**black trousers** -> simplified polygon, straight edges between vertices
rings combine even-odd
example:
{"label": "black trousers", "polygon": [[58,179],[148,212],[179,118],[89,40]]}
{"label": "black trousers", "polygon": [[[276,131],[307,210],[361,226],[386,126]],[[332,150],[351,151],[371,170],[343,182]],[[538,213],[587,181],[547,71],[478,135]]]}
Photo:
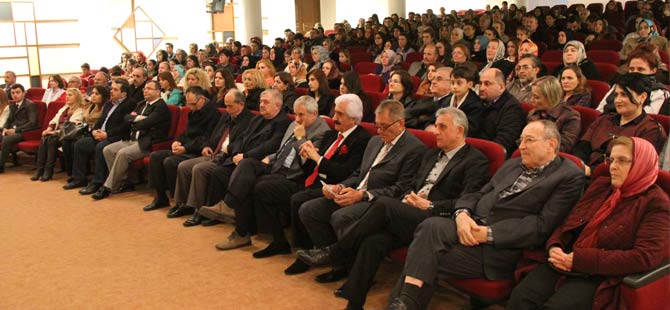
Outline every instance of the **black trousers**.
{"label": "black trousers", "polygon": [[313,243],[299,215],[301,207],[305,202],[316,198],[323,197],[321,185],[319,182],[315,182],[311,187],[301,190],[291,196],[290,201],[290,215],[293,240],[293,246],[298,248],[309,249],[313,247]]}
{"label": "black trousers", "polygon": [[206,205],[210,206],[214,205],[220,201],[224,198],[227,191],[228,186],[230,182],[231,176],[236,167],[235,165],[219,165],[212,171],[209,182],[207,193],[206,201]]}
{"label": "black trousers", "polygon": [[108,170],[103,153],[103,148],[114,142],[106,139],[101,141],[96,140],[92,137],[82,137],[74,143],[72,179],[75,181],[86,182],[89,171],[89,164],[91,159],[93,158],[95,167],[94,176],[92,181],[94,184],[101,185],[105,182],[108,174]]}
{"label": "black trousers", "polygon": [[166,192],[168,189],[172,195],[174,195],[177,176],[177,166],[183,161],[196,157],[196,155],[187,153],[180,155],[173,155],[172,150],[159,150],[151,153],[149,167],[149,186],[156,191],[156,196],[155,198],[163,202],[168,202]]}
{"label": "black trousers", "polygon": [[68,176],[72,175],[73,168],[74,148],[74,144],[78,141],[76,140],[62,140],[61,143],[64,167],[63,168],[66,172]]}
{"label": "black trousers", "polygon": [[254,201],[254,209],[256,214],[258,231],[272,233],[274,241],[286,241],[283,229],[285,221],[282,221],[284,215],[290,214],[291,198],[293,195],[303,188],[304,181],[300,180],[289,180],[282,174],[268,174],[258,178],[253,191]]}
{"label": "black trousers", "polygon": [[57,150],[60,145],[59,135],[54,134],[52,135],[43,136],[41,139],[40,145],[37,152],[36,164],[38,169],[53,169],[55,165]]}
{"label": "black trousers", "polygon": [[598,287],[604,279],[600,277],[580,278],[567,276],[557,290],[555,285],[562,275],[555,271],[545,263],[538,266],[532,271],[515,287],[509,300],[506,305],[507,309],[517,309],[521,310],[540,309],[591,309],[595,292]]}
{"label": "black trousers", "polygon": [[382,260],[391,250],[409,245],[412,241],[415,229],[422,221],[429,217],[430,213],[403,203],[397,199],[386,197],[379,197],[372,205],[361,219],[344,235],[338,241],[333,247],[336,255],[354,260],[348,263],[349,276],[342,288],[342,294],[347,300],[364,305],[367,293],[372,285],[374,277]]}

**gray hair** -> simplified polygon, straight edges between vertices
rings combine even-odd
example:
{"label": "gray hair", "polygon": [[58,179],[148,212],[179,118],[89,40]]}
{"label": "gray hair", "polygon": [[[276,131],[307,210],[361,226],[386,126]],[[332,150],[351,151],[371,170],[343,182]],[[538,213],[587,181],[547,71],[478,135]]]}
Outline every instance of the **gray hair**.
{"label": "gray hair", "polygon": [[268,90],[264,90],[261,94],[261,96],[265,95],[269,95],[272,97],[272,101],[277,105],[281,107],[281,106],[283,102],[283,97],[282,93],[277,90],[273,89],[266,89]]}
{"label": "gray hair", "polygon": [[299,105],[305,107],[308,113],[318,114],[318,105],[314,98],[310,96],[305,95],[300,97],[295,101],[293,106],[293,110],[295,110]]}
{"label": "gray hair", "polygon": [[466,114],[461,110],[457,108],[453,107],[448,107],[444,108],[440,108],[436,113],[436,118],[443,115],[452,115],[454,125],[462,127],[464,130],[464,136],[468,136],[467,135],[469,129],[468,120]]}
{"label": "gray hair", "polygon": [[561,142],[561,138],[559,130],[555,122],[548,120],[534,120],[536,121],[532,121],[528,124],[535,122],[540,122],[544,127],[544,138],[547,139],[556,139],[557,143],[555,151],[558,155]]}
{"label": "gray hair", "polygon": [[404,119],[405,113],[403,104],[399,101],[390,99],[387,99],[382,101],[376,109],[375,114],[378,115],[385,111],[389,112],[389,115],[394,121]]}
{"label": "gray hair", "polygon": [[363,111],[362,102],[359,96],[355,94],[345,94],[338,96],[335,100],[335,104],[337,105],[343,102],[347,102],[346,112],[348,116],[354,119],[356,124],[360,124],[363,116]]}
{"label": "gray hair", "polygon": [[523,54],[519,59],[519,61],[523,59],[529,59],[533,62],[533,66],[536,67],[540,67],[541,65],[541,60],[537,56],[530,54]]}
{"label": "gray hair", "polygon": [[234,88],[228,91],[231,95],[232,93],[234,102],[239,103],[245,104],[246,102],[246,98],[243,92],[238,89]]}

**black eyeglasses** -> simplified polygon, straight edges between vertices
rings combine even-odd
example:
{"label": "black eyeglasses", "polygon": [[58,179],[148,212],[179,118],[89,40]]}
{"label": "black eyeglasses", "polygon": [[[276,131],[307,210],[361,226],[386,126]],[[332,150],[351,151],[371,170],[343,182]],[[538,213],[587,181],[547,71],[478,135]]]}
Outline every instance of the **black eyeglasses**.
{"label": "black eyeglasses", "polygon": [[388,125],[375,125],[375,128],[378,130],[385,131],[392,126],[400,121],[400,120],[401,119],[397,120]]}

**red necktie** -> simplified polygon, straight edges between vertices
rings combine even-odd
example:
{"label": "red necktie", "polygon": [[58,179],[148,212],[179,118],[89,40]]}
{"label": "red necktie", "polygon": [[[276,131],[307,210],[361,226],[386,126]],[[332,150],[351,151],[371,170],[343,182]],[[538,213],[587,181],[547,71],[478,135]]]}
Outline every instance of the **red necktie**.
{"label": "red necktie", "polygon": [[[335,142],[327,152],[324,156],[324,158],[329,159],[333,156],[343,138],[344,138],[342,134],[338,134],[338,137]],[[319,166],[317,165],[312,173],[305,181],[305,186],[306,188],[311,186],[315,181],[318,175]]]}

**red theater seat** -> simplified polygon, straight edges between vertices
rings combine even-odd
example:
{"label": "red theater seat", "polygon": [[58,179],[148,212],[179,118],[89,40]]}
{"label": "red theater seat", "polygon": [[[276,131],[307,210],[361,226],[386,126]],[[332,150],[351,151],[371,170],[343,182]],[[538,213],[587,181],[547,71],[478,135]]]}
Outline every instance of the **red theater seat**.
{"label": "red theater seat", "polygon": [[32,154],[36,153],[39,147],[41,140],[41,132],[47,128],[49,123],[57,113],[59,109],[63,107],[65,103],[62,101],[55,101],[49,104],[48,109],[43,101],[34,101],[38,108],[38,121],[41,125],[40,129],[28,131],[22,133],[24,140],[16,144],[16,149],[25,153]]}
{"label": "red theater seat", "polygon": [[580,113],[581,121],[581,128],[580,137],[584,135],[584,134],[588,129],[591,124],[599,117],[601,113],[594,109],[586,107],[578,106],[572,106],[573,109]]}
{"label": "red theater seat", "polygon": [[591,90],[591,108],[596,108],[607,93],[611,87],[606,82],[594,80],[587,80],[587,85]]}
{"label": "red theater seat", "polygon": [[354,71],[356,71],[359,75],[366,74],[374,74],[377,69],[380,65],[373,62],[366,61],[362,61],[357,63],[354,65]]}
{"label": "red theater seat", "polygon": [[28,89],[27,88],[25,97],[30,100],[33,101],[40,101],[44,98],[43,97],[46,90],[45,88],[37,87],[32,87]]}

